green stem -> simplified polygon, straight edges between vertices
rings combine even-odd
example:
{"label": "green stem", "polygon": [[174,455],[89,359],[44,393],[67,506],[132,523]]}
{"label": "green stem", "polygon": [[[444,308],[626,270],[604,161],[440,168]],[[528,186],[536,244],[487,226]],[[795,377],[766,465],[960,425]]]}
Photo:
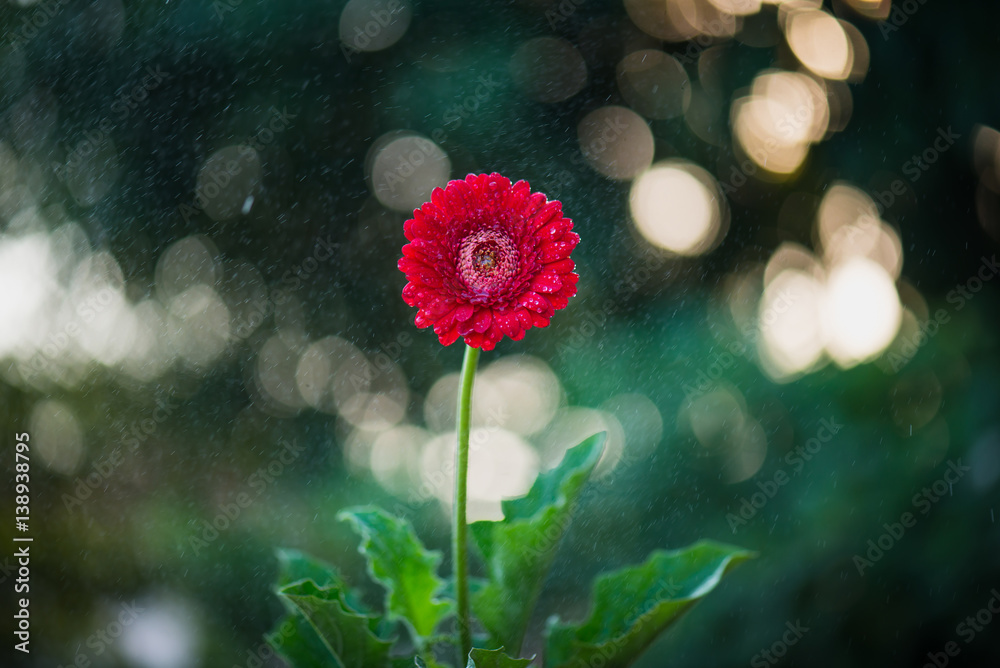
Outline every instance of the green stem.
{"label": "green stem", "polygon": [[455,492],[453,538],[453,551],[454,571],[457,593],[457,622],[459,628],[461,657],[458,665],[464,668],[472,647],[470,623],[468,576],[468,545],[466,516],[467,496],[467,478],[470,432],[471,395],[480,349],[467,346],[465,352],[461,375],[458,399],[458,438],[455,461]]}

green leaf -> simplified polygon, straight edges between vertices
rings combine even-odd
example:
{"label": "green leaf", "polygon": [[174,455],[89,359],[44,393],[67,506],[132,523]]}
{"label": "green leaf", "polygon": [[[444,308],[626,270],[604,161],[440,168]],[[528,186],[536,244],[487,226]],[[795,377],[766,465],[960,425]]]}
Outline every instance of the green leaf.
{"label": "green leaf", "polygon": [[379,618],[355,612],[345,601],[343,591],[337,586],[320,588],[309,579],[282,588],[278,593],[298,611],[321,642],[322,652],[303,629],[298,627],[286,649],[291,649],[295,667],[335,665],[339,668],[383,668],[389,665],[390,642],[378,638],[374,632]]}
{"label": "green leaf", "polygon": [[419,647],[433,633],[438,624],[453,612],[453,602],[439,598],[443,582],[436,573],[442,557],[439,552],[426,550],[407,521],[393,516],[375,507],[367,507],[344,510],[337,516],[351,522],[363,539],[360,551],[368,558],[369,574],[387,590],[386,607],[389,619],[401,619],[410,629]]}
{"label": "green leaf", "polygon": [[487,565],[489,582],[470,599],[474,613],[492,635],[496,645],[503,645],[519,653],[530,616],[563,534],[569,523],[575,499],[600,458],[606,438],[606,433],[598,433],[570,449],[557,467],[538,476],[527,496],[502,502],[504,520],[475,522],[470,527],[473,538]]}
{"label": "green leaf", "polygon": [[495,650],[490,650],[475,648],[471,650],[466,668],[525,668],[531,664],[534,659],[515,659],[510,657],[505,653],[502,648]]}
{"label": "green leaf", "polygon": [[333,658],[329,651],[307,620],[286,600],[286,604],[293,608],[278,623],[272,632],[266,636],[269,643],[293,668],[313,668],[317,665],[333,662]]}
{"label": "green leaf", "polygon": [[281,595],[281,590],[289,585],[306,580],[311,580],[321,588],[332,586],[346,587],[335,567],[297,550],[279,548],[276,552],[279,563],[279,568],[277,592],[288,610],[287,614],[280,620],[275,628],[267,637],[268,641],[286,660],[294,668],[312,668],[318,664],[333,662],[332,656],[315,630],[294,604]]}
{"label": "green leaf", "polygon": [[276,550],[279,563],[278,590],[288,585],[305,580],[311,580],[320,588],[336,586],[343,591],[345,601],[352,609],[368,614],[373,614],[363,602],[361,596],[356,590],[349,588],[341,576],[337,568],[330,564],[298,550],[286,548],[280,548]]}
{"label": "green leaf", "polygon": [[654,552],[644,564],[597,577],[594,587],[594,606],[590,617],[580,624],[560,624],[557,619],[550,620],[544,665],[548,668],[586,668],[598,662],[606,668],[622,668],[633,663],[655,639],[693,605],[712,590],[731,567],[756,555],[743,549],[711,541],[702,541],[681,550]]}
{"label": "green leaf", "polygon": [[278,548],[276,552],[279,563],[278,587],[280,588],[307,579],[311,580],[320,588],[327,587],[332,585],[343,586],[343,581],[335,567],[298,550],[285,548]]}

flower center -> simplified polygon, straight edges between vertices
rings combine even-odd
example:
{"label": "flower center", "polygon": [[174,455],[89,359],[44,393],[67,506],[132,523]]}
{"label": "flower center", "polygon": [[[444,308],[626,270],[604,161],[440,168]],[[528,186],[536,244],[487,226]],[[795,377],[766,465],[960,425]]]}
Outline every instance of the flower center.
{"label": "flower center", "polygon": [[484,244],[476,249],[473,253],[472,260],[473,267],[477,272],[484,273],[492,272],[496,265],[496,253],[495,249]]}
{"label": "flower center", "polygon": [[482,230],[467,237],[460,245],[458,268],[460,276],[467,286],[480,293],[489,294],[501,289],[516,271],[518,259],[518,253],[513,243],[502,233],[492,230]]}

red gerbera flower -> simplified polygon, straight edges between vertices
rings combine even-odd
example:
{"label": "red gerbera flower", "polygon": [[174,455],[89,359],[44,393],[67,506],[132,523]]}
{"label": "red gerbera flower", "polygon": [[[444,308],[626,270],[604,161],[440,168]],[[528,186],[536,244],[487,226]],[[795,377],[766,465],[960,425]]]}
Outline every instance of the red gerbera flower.
{"label": "red gerbera flower", "polygon": [[435,188],[430,202],[423,204],[403,226],[409,243],[402,247],[403,256],[397,265],[409,281],[401,293],[407,305],[419,307],[414,322],[420,328],[432,326],[443,345],[450,345],[461,335],[469,346],[490,350],[506,335],[520,341],[529,327],[547,327],[555,310],[564,308],[576,291],[577,275],[570,254],[579,241],[571,220],[563,216],[560,201],[548,201],[544,194],[531,192],[529,184],[523,180],[512,185],[509,179],[496,173],[467,176],[465,180],[452,180],[445,189]]}

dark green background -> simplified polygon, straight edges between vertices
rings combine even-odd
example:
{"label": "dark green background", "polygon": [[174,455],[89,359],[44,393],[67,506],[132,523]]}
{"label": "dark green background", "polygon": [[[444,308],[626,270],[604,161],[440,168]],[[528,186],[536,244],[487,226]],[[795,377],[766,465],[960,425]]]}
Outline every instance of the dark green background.
{"label": "dark green background", "polygon": [[[109,249],[123,266],[133,300],[153,292],[155,261],[168,245],[197,231],[210,237],[225,257],[248,257],[276,286],[287,267],[310,254],[316,237],[331,235],[341,252],[300,289],[311,337],[335,334],[372,353],[403,330],[415,338],[400,359],[414,395],[409,417],[419,421],[422,395],[437,378],[460,367],[460,346],[443,349],[428,331],[417,331],[399,295],[404,279],[396,269],[405,215],[377,211],[364,181],[364,158],[372,140],[401,127],[429,134],[483,74],[503,83],[496,96],[444,140],[456,178],[472,171],[499,171],[560,199],[583,239],[578,252],[581,293],[546,331],[532,330],[523,343],[503,342],[492,355],[532,352],[552,364],[573,405],[596,406],[619,391],[647,394],[664,416],[664,436],[653,457],[628,464],[582,506],[549,582],[543,608],[582,611],[587,584],[595,573],[642,560],[648,551],[710,537],[757,549],[762,556],[740,569],[648,654],[642,666],[746,666],[797,620],[810,629],[781,665],[918,666],[950,640],[959,640],[963,653],[949,665],[993,666],[1000,657],[1000,620],[966,646],[955,626],[984,606],[1000,583],[997,476],[981,487],[964,478],[860,578],[851,559],[912,507],[912,496],[945,474],[947,463],[926,464],[925,453],[947,438],[947,460],[994,462],[1000,457],[1000,406],[997,285],[992,281],[896,375],[867,364],[845,372],[831,366],[791,384],[775,385],[751,361],[740,359],[726,374],[770,433],[769,459],[751,481],[725,486],[693,437],[676,423],[685,383],[692,383],[722,346],[706,313],[718,281],[745,260],[765,260],[782,240],[811,244],[811,223],[777,226],[777,211],[790,192],[820,196],[835,179],[847,180],[870,192],[885,190],[911,156],[930,144],[940,127],[950,127],[962,137],[885,215],[903,239],[903,277],[918,288],[934,311],[998,249],[977,219],[972,144],[976,124],[999,125],[1000,7],[929,0],[886,40],[876,24],[844,12],[868,39],[872,63],[865,81],[850,86],[855,110],[846,129],[813,148],[807,168],[796,181],[758,190],[751,202],[733,203],[730,231],[718,250],[699,260],[666,263],[653,280],[623,297],[608,323],[570,355],[559,346],[635,264],[632,236],[625,226],[628,184],[609,181],[575,160],[577,124],[586,111],[619,100],[614,71],[630,25],[621,2],[587,0],[554,30],[583,52],[591,75],[585,90],[566,102],[546,106],[524,99],[510,80],[506,61],[524,39],[552,32],[540,7],[527,3],[419,1],[408,34],[388,51],[345,58],[337,39],[341,1],[244,2],[220,18],[207,1],[125,2],[125,30],[112,47],[96,51],[81,37],[98,28],[79,19],[87,2],[71,2],[25,48],[26,74],[20,84],[0,87],[0,141],[14,133],[6,110],[33,86],[48,87],[60,104],[52,156],[102,119],[121,88],[138,84],[147,65],[172,74],[143,107],[113,130],[124,170],[110,193],[91,209],[80,208],[48,169],[43,202],[63,204],[99,248]],[[123,448],[129,423],[147,417],[157,397],[177,396],[177,409],[143,448],[139,475],[113,481],[73,514],[61,502],[75,481],[34,468],[33,651],[29,663],[12,651],[6,612],[0,664],[47,667],[66,664],[95,627],[103,605],[166,590],[194,602],[203,639],[200,666],[240,666],[281,611],[270,589],[276,570],[273,547],[294,545],[341,565],[357,582],[363,578],[355,537],[334,515],[348,504],[394,501],[370,479],[349,476],[342,466],[332,418],[312,411],[260,421],[260,433],[237,444],[227,437],[233,420],[253,403],[244,383],[253,343],[239,344],[203,378],[173,370],[153,385],[126,389],[110,374],[95,372],[84,385],[50,392],[74,407],[84,424],[91,462]],[[185,221],[176,207],[191,200],[198,168],[221,136],[237,140],[254,133],[260,113],[273,105],[298,115],[271,147],[261,195],[249,216],[222,225],[201,214]],[[267,462],[280,438],[306,444],[306,452],[263,498],[267,507],[195,555],[188,538],[202,521],[215,515],[220,486]],[[725,519],[784,463],[785,450],[804,444],[825,418],[845,426],[736,536]],[[907,432],[897,426],[898,385],[930,375],[941,383],[944,430]],[[698,140],[680,120],[652,122],[658,158],[685,157],[713,172],[731,156]],[[729,41],[728,93],[746,86],[763,67],[793,65],[783,48],[753,48]],[[5,454],[43,392],[0,382],[0,414]],[[447,550],[447,527],[436,506],[427,505],[412,516],[429,545]],[[9,35],[30,11],[2,5],[0,33]],[[430,51],[454,61],[446,73],[420,66]],[[582,28],[601,20],[601,44],[580,39]],[[9,578],[0,588],[0,610],[14,609]],[[12,493],[0,496],[0,517],[12,517]],[[11,522],[2,521],[0,544],[10,544]],[[12,456],[1,464],[12,482]]]}

